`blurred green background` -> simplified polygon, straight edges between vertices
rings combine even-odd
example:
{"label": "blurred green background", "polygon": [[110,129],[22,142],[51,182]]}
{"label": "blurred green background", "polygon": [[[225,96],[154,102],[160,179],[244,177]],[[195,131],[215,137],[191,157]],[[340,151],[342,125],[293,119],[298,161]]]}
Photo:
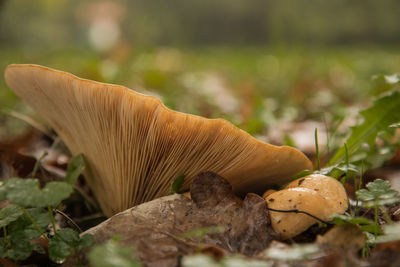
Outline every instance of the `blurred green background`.
{"label": "blurred green background", "polygon": [[[390,75],[400,72],[400,1],[392,0],[334,1],[312,0],[282,0],[278,1],[258,0],[168,0],[95,1],[81,0],[0,0],[0,70],[3,74],[6,65],[13,63],[36,63],[74,73],[79,76],[104,82],[121,84],[141,92],[159,96],[167,106],[177,110],[213,118],[222,116],[255,136],[277,143],[292,143],[291,137],[284,135],[276,138],[269,136],[272,130],[279,128],[286,129],[282,124],[312,121],[334,129],[336,123],[365,105],[374,96],[390,88]],[[0,87],[0,108],[7,112],[11,110],[34,116],[33,112],[16,98],[1,78]],[[3,113],[0,117],[0,141],[23,131],[27,124]]]}

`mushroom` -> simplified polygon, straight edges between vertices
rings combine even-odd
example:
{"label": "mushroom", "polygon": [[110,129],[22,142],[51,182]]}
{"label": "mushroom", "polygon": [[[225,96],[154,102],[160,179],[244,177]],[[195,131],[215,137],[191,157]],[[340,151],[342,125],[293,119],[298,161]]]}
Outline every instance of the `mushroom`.
{"label": "mushroom", "polygon": [[[329,221],[332,215],[343,213],[348,209],[348,200],[346,192],[341,183],[334,178],[319,174],[312,174],[291,182],[282,190],[269,194],[265,197],[269,208],[279,210],[293,210],[304,211],[325,221]],[[281,235],[284,240],[295,236],[301,233],[317,222],[317,220],[305,214],[299,213],[289,213],[270,211],[271,224],[274,230]]]}
{"label": "mushroom", "polygon": [[5,73],[5,79],[9,87],[20,97],[33,107],[56,131],[73,154],[83,153],[86,163],[85,178],[93,191],[105,215],[110,216],[140,203],[169,194],[171,183],[177,175],[184,174],[186,178],[182,189],[187,189],[195,175],[204,170],[213,171],[227,178],[237,193],[258,192],[272,185],[281,185],[288,182],[293,174],[305,169],[312,169],[312,164],[304,154],[293,148],[284,146],[280,147],[263,143],[223,119],[208,119],[198,116],[173,111],[165,107],[160,100],[154,97],[141,94],[122,86],[102,83],[79,78],[71,74],[36,65],[17,64],[8,66]]}

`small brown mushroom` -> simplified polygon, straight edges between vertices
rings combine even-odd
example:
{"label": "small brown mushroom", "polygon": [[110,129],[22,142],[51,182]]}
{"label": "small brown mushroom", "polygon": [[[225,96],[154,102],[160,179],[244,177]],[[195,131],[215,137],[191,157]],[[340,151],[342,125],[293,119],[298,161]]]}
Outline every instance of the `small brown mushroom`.
{"label": "small brown mushroom", "polygon": [[141,94],[122,86],[107,84],[81,79],[71,74],[36,65],[10,65],[5,71],[5,79],[9,87],[20,97],[28,103],[54,128],[73,154],[83,153],[86,164],[85,177],[105,214],[109,216],[140,203],[168,194],[173,180],[179,174],[184,174],[186,178],[182,189],[188,189],[193,177],[202,171],[207,170],[215,172],[228,179],[236,193],[261,192],[273,184],[281,185],[288,182],[293,174],[305,169],[312,169],[312,164],[302,152],[290,147],[279,147],[263,143],[223,119],[210,119],[173,111],[165,107],[159,99]]}
{"label": "small brown mushroom", "polygon": [[337,213],[342,213],[347,210],[348,204],[348,198],[345,190],[341,183],[338,180],[331,177],[319,174],[312,174],[305,177],[296,180],[291,182],[284,188],[307,188],[319,193],[319,195],[323,197],[331,207],[332,210],[335,210],[341,207]]}
{"label": "small brown mushroom", "polygon": [[[313,174],[308,176],[298,179],[288,184],[284,189],[268,195],[266,199],[269,208],[280,210],[294,210],[303,211],[315,216],[325,221],[329,221],[334,213],[340,214],[347,210],[348,204],[348,200],[346,192],[341,183],[335,179],[330,177],[318,174]],[[283,239],[287,239],[295,236],[301,233],[317,222],[317,220],[305,214],[294,213],[287,213],[271,211],[270,216],[273,229],[280,234]]]}

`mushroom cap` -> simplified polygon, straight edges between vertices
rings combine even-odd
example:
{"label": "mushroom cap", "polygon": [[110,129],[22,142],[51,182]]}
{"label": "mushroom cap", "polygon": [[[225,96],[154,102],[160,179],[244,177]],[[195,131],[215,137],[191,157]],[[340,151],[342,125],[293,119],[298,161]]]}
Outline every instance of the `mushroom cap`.
{"label": "mushroom cap", "polygon": [[187,189],[195,175],[204,170],[213,171],[227,178],[237,193],[259,192],[272,185],[281,185],[288,182],[293,174],[305,169],[312,169],[312,164],[304,154],[293,148],[284,146],[280,147],[262,143],[223,119],[206,119],[202,117],[173,111],[165,107],[159,99],[141,94],[122,86],[102,83],[79,78],[71,74],[36,65],[9,65],[5,73],[5,80],[10,88],[37,111],[59,135],[73,154],[83,153],[86,161],[85,178],[93,191],[104,213],[109,216],[140,203],[169,194],[171,183],[178,174],[185,174],[183,189]]}
{"label": "mushroom cap", "polygon": [[[288,184],[284,189],[271,194],[267,195],[266,199],[269,208],[283,210],[297,210],[307,212],[325,221],[330,221],[332,214],[339,214],[345,212],[348,207],[348,198],[345,190],[342,184],[334,178],[319,174],[313,174],[297,179]],[[287,213],[270,211],[270,216],[273,229],[280,234],[283,239],[291,238],[301,233],[317,222],[317,220],[305,214],[295,213]]]}
{"label": "mushroom cap", "polygon": [[[318,217],[323,220],[329,220],[332,210],[331,209],[327,209],[326,202],[321,195],[311,189],[305,188],[290,188],[278,191],[268,196],[266,200],[269,208],[281,210],[298,210],[307,212]],[[275,232],[276,232],[280,235],[282,239],[287,239],[295,236],[307,230],[311,225],[315,224],[317,220],[305,214],[297,213],[289,213],[270,211],[271,224]]]}
{"label": "mushroom cap", "polygon": [[342,213],[346,211],[348,207],[348,199],[347,194],[344,187],[338,180],[331,177],[320,174],[312,174],[307,176],[297,179],[288,184],[285,188],[306,188],[311,189],[319,193],[328,203],[331,207],[331,209],[336,211],[336,213]]}
{"label": "mushroom cap", "polygon": [[277,190],[273,189],[269,189],[263,193],[262,198],[266,199],[267,197],[273,193],[277,192]]}

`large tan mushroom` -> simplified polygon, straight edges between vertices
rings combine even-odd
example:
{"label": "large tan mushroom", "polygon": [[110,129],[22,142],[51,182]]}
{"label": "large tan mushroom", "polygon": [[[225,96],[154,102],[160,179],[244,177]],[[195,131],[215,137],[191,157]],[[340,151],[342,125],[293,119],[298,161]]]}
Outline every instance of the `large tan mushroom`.
{"label": "large tan mushroom", "polygon": [[198,173],[205,170],[213,171],[227,178],[237,193],[251,192],[259,192],[274,184],[281,185],[289,181],[292,175],[302,170],[312,168],[312,164],[304,154],[291,147],[279,147],[262,143],[223,119],[209,119],[173,111],[165,107],[159,99],[141,94],[122,86],[101,83],[79,78],[71,74],[36,65],[11,65],[6,69],[5,76],[8,86],[19,96],[28,103],[54,128],[73,154],[83,153],[87,165],[85,176],[106,215],[109,216],[140,203],[168,194],[173,180],[177,175],[182,174],[186,177],[184,187],[188,188],[193,177]]}

